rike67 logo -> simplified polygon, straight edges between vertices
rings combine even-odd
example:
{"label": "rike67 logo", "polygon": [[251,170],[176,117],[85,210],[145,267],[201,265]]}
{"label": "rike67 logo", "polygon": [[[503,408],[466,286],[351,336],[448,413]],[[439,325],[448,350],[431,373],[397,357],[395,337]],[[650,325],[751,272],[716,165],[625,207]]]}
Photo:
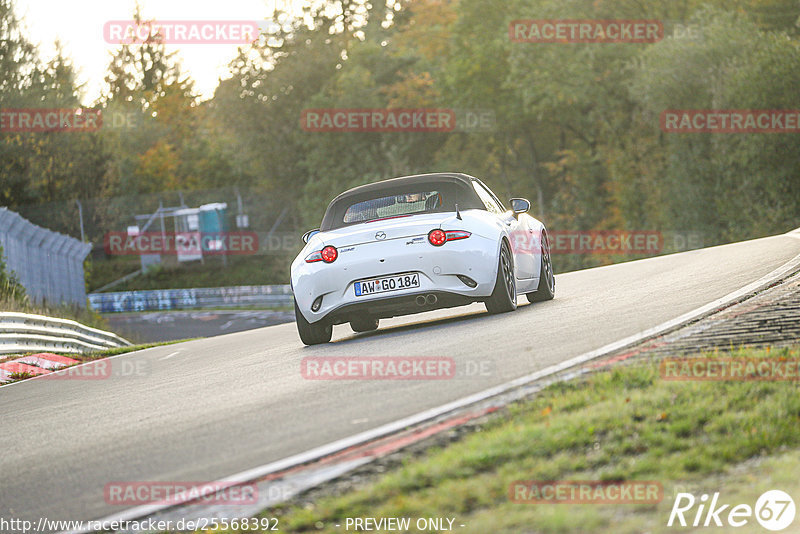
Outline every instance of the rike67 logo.
{"label": "rike67 logo", "polygon": [[667,524],[668,527],[729,527],[737,528],[750,524],[753,519],[765,529],[772,531],[781,531],[787,528],[794,520],[796,513],[796,508],[793,499],[787,493],[780,490],[768,490],[757,499],[754,508],[747,504],[738,504],[734,506],[723,503],[719,500],[720,492],[714,492],[709,503],[709,494],[704,494],[697,498],[692,493],[677,493]]}

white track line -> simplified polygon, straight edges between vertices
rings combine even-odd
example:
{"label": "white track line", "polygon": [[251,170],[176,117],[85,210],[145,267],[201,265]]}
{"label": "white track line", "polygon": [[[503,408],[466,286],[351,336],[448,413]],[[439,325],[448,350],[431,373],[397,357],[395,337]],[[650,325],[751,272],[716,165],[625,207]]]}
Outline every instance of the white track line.
{"label": "white track line", "polygon": [[180,350],[172,353],[161,358],[159,358],[159,362],[160,361],[166,360],[174,356],[179,354],[181,352]]}
{"label": "white track line", "polygon": [[[800,253],[777,269],[746,286],[708,304],[654,327],[557,364],[483,391],[382,426],[273,462],[220,479],[213,484],[240,484],[336,453],[340,451],[399,431],[482,401],[590,361],[670,330],[708,314],[720,307],[736,301],[748,294],[763,288],[784,277],[800,266]],[[176,502],[169,504],[151,504],[135,507],[99,520],[103,522],[128,521],[152,515],[162,510],[179,506],[183,503]],[[76,530],[67,534],[81,534],[90,530]]]}

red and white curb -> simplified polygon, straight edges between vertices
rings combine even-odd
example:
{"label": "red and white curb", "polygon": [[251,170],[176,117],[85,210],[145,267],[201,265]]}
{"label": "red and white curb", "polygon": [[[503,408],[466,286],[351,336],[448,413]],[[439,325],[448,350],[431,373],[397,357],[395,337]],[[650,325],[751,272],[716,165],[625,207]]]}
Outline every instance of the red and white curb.
{"label": "red and white curb", "polygon": [[80,361],[72,358],[50,353],[39,353],[18,358],[0,363],[0,383],[11,379],[11,375],[15,373],[28,373],[35,376],[36,375],[48,374],[57,369],[68,366],[80,363]]}

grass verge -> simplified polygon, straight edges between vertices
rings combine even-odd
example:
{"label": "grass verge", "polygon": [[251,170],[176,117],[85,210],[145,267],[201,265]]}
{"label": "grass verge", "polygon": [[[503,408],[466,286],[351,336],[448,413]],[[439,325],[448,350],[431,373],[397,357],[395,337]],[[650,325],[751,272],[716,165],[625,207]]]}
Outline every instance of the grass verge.
{"label": "grass verge", "polygon": [[[455,517],[455,530],[462,532],[533,532],[550,533],[595,532],[675,532],[665,525],[677,490],[688,487],[701,488],[727,496],[754,497],[748,504],[754,505],[761,473],[772,470],[773,480],[797,487],[800,464],[800,385],[796,382],[735,381],[727,382],[675,382],[662,380],[656,362],[644,362],[602,371],[584,380],[551,385],[531,400],[514,405],[474,433],[443,448],[428,449],[420,458],[409,458],[383,476],[354,484],[350,491],[312,499],[302,497],[289,505],[264,512],[262,517],[279,517],[282,532],[343,532],[347,517],[412,517]],[[509,486],[517,480],[648,480],[662,483],[665,497],[659,504],[514,504],[509,497]],[[800,350],[796,347],[773,350],[741,349],[725,356],[777,359],[800,358]],[[736,532],[758,531],[761,527],[751,518],[749,527]],[[794,473],[783,472],[781,465],[794,466]]]}

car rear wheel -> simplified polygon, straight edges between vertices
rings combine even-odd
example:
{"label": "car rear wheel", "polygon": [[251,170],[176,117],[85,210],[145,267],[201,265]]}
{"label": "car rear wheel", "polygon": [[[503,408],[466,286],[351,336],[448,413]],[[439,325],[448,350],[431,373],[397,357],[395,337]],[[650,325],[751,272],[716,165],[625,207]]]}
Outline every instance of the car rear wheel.
{"label": "car rear wheel", "polygon": [[541,263],[540,278],[537,291],[525,295],[530,303],[545,301],[553,299],[555,292],[555,282],[550,253],[550,245],[546,233],[542,233],[542,244]]}
{"label": "car rear wheel", "polygon": [[378,329],[379,325],[379,319],[375,318],[366,317],[362,318],[359,318],[350,322],[351,329],[358,333],[369,332]]}
{"label": "car rear wheel", "polygon": [[332,325],[328,324],[323,321],[315,323],[309,323],[300,312],[295,299],[294,303],[297,329],[302,342],[306,345],[312,345],[326,343],[330,341],[332,337]]}
{"label": "car rear wheel", "polygon": [[507,312],[515,310],[517,306],[516,299],[516,281],[514,272],[513,257],[507,243],[503,241],[500,252],[497,277],[492,295],[485,301],[485,305],[489,313],[494,314]]}

